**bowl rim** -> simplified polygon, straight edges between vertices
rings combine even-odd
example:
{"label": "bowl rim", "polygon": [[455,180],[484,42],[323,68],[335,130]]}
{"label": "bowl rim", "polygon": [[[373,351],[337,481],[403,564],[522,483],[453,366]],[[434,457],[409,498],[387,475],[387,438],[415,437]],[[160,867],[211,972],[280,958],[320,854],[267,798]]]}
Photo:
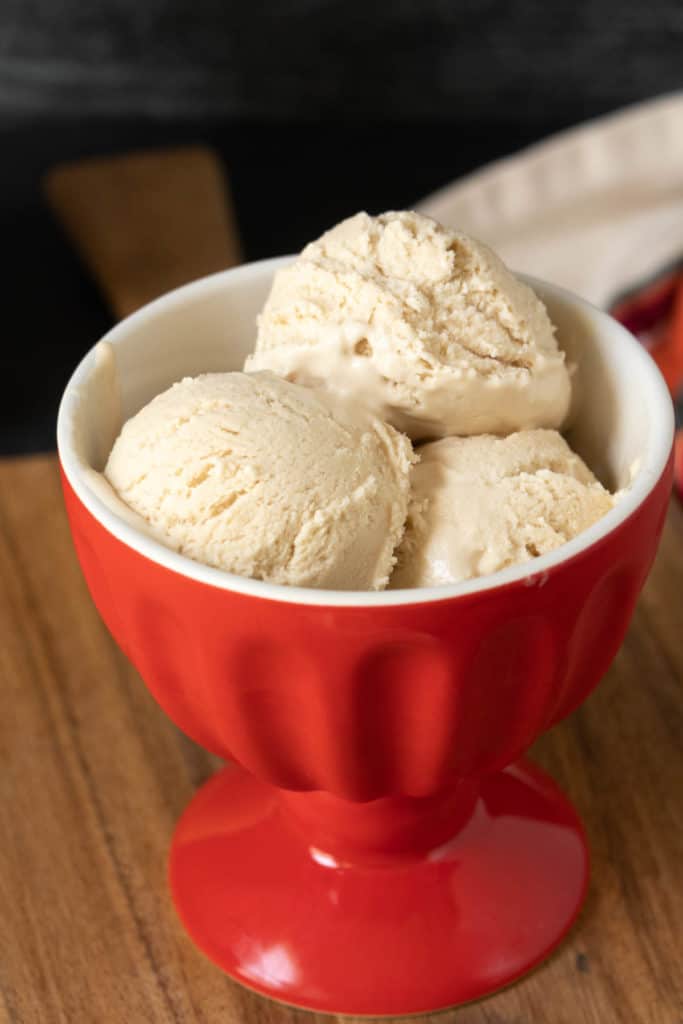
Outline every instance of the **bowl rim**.
{"label": "bowl rim", "polygon": [[[652,492],[665,471],[672,450],[674,431],[673,405],[668,390],[655,362],[631,333],[608,314],[560,286],[521,273],[517,276],[532,286],[539,286],[599,321],[602,326],[621,335],[620,343],[630,348],[630,356],[638,364],[640,379],[647,382],[648,404],[653,426],[647,450],[631,484],[625,489],[618,503],[596,523],[552,552],[473,580],[422,588],[375,591],[332,590],[290,586],[243,577],[200,563],[167,547],[149,535],[136,529],[110,509],[87,483],[88,468],[71,444],[72,424],[80,390],[91,371],[99,341],[84,355],[67,383],[60,403],[57,422],[57,446],[62,470],[75,495],[96,520],[114,537],[146,558],[175,573],[212,587],[277,602],[319,606],[374,608],[442,602],[495,590],[517,582],[529,586],[543,585],[550,573],[596,546],[634,514]],[[291,255],[252,262],[207,276],[166,293],[119,322],[99,340],[116,346],[129,330],[204,293],[208,295],[220,289],[228,276],[233,284],[272,272],[292,261]]]}

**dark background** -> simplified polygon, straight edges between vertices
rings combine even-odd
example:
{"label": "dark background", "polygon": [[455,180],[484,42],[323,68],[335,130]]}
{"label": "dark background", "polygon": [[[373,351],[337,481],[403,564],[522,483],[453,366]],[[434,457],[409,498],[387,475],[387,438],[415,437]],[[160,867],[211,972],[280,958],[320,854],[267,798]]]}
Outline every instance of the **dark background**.
{"label": "dark background", "polygon": [[52,448],[57,398],[74,363],[109,325],[110,316],[44,207],[39,184],[45,169],[62,160],[153,145],[205,142],[218,148],[228,168],[247,259],[294,250],[349,212],[406,206],[457,176],[575,122],[683,85],[683,4],[678,0],[558,0],[403,0],[357,3],[343,0],[0,0],[0,236],[4,242],[3,305],[6,312],[0,342],[5,398],[0,426],[0,453]]}

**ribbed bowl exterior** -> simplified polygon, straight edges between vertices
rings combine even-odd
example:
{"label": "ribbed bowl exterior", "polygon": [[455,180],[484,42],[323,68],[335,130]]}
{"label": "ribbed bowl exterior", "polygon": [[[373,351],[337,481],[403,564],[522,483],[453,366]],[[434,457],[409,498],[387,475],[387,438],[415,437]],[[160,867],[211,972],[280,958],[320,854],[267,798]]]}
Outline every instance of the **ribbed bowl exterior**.
{"label": "ribbed bowl exterior", "polygon": [[273,785],[291,790],[323,790],[358,802],[391,795],[425,796],[461,778],[481,776],[511,763],[544,730],[575,708],[600,681],[621,644],[640,590],[653,560],[667,505],[671,466],[637,511],[604,538],[544,574],[518,582],[444,600],[409,604],[367,607],[336,607],[275,601],[217,588],[166,569],[120,541],[92,516],[64,478],[65,498],[75,545],[88,586],[105,623],[168,715],[194,740]]}

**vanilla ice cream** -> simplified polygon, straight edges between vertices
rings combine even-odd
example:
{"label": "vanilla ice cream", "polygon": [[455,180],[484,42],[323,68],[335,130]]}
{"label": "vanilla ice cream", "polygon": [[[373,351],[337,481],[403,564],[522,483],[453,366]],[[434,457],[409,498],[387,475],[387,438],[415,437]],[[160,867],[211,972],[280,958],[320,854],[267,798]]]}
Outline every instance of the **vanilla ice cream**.
{"label": "vanilla ice cream", "polygon": [[321,382],[334,391],[355,396],[378,415],[417,440],[451,435],[502,434],[525,428],[562,426],[571,400],[569,374],[544,305],[530,288],[516,279],[496,255],[483,244],[413,212],[390,212],[374,218],[362,212],[344,221],[307,246],[293,263],[278,271],[259,321],[255,353],[247,359],[247,370],[269,369],[300,383]]}
{"label": "vanilla ice cream", "polygon": [[614,506],[614,500],[556,430],[536,430],[516,432],[504,438],[488,435],[465,438],[450,437],[418,448],[420,460],[412,469],[412,499],[404,539],[398,553],[398,564],[389,584],[393,588],[430,586],[460,581],[488,574],[553,550],[593,524]]}
{"label": "vanilla ice cream", "polygon": [[106,462],[105,476],[120,498],[156,530],[169,546],[196,560],[244,576],[283,584],[341,589],[382,589],[394,565],[394,550],[402,537],[409,496],[409,475],[413,454],[409,440],[362,408],[266,374],[236,372],[186,378],[155,398],[125,424]]}

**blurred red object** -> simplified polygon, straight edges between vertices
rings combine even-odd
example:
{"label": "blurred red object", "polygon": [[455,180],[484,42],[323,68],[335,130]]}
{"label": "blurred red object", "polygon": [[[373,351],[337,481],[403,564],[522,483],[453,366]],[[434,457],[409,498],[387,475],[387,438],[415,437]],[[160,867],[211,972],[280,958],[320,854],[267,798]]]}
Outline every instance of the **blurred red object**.
{"label": "blurred red object", "polygon": [[637,337],[650,352],[662,373],[673,397],[679,426],[676,437],[675,452],[675,487],[679,497],[683,497],[683,425],[683,366],[683,265],[679,264],[663,273],[646,285],[631,292],[613,304],[609,312]]}

